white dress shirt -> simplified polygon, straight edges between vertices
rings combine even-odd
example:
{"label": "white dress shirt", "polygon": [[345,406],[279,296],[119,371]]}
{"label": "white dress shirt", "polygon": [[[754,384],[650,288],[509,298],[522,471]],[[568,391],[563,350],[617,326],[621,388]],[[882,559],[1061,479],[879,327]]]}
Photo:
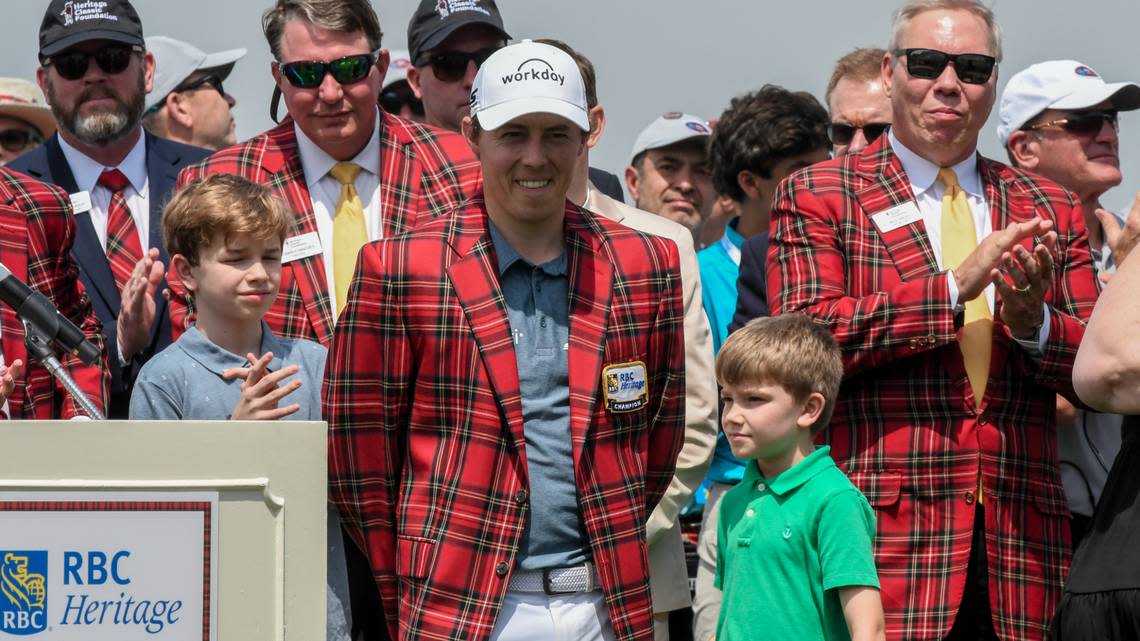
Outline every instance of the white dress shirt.
{"label": "white dress shirt", "polygon": [[119,169],[129,181],[123,194],[140,238],[140,245],[145,253],[150,246],[149,224],[150,220],[149,182],[146,164],[145,135],[144,133],[117,167],[106,167],[70,145],[60,136],[59,143],[73,175],[79,192],[88,192],[91,201],[90,218],[104,252],[106,252],[108,211],[112,195],[111,190],[97,184],[99,176],[106,169]]}
{"label": "white dress shirt", "polygon": [[[947,188],[937,179],[941,167],[920,156],[901,143],[894,135],[893,130],[888,130],[888,140],[908,179],[939,270],[946,270],[942,255],[941,234],[942,200]],[[966,159],[950,167],[956,175],[961,189],[966,193],[975,228],[978,245],[993,232],[993,221],[990,208],[985,198],[984,189],[978,168],[976,153],[971,153]],[[1043,353],[1048,334],[1050,315],[1046,304],[1041,331],[1035,339],[1025,340],[1013,339],[1036,356]],[[950,302],[956,310],[959,306],[957,285],[951,273],[947,271],[947,280]],[[983,290],[990,312],[994,312],[995,286],[991,283]]]}
{"label": "white dress shirt", "polygon": [[[337,310],[333,246],[333,222],[340,197],[341,183],[328,173],[338,161],[317,146],[295,123],[294,127],[303,171],[311,199],[319,237],[321,242],[330,305],[333,310]],[[377,109],[373,133],[367,144],[351,161],[362,168],[354,182],[364,210],[367,233],[369,242],[382,238],[381,214],[379,202],[380,184],[380,156],[379,139],[380,115]]]}

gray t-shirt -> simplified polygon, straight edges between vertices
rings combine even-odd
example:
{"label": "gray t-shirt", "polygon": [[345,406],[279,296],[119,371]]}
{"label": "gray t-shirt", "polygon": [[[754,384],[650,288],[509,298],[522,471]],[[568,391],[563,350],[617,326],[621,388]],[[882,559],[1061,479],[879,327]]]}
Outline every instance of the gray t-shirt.
{"label": "gray t-shirt", "polygon": [[[241,379],[225,380],[221,375],[225,369],[248,366],[247,359],[227,351],[212,342],[192,325],[177,341],[147,362],[140,372],[132,392],[129,416],[131,420],[228,420],[241,396]],[[327,351],[322,345],[311,341],[277,338],[263,321],[260,353],[272,352],[274,356],[268,368],[272,372],[293,364],[300,366],[296,377],[302,381],[302,386],[282,399],[278,406],[299,403],[300,409],[285,420],[321,420],[321,388]]]}

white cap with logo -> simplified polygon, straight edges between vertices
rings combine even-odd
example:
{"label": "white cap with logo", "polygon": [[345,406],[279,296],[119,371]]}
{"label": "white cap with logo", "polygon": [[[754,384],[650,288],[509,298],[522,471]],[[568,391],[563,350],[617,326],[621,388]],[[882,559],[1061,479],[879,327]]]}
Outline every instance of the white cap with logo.
{"label": "white cap with logo", "polygon": [[630,157],[631,161],[645,151],[669,146],[687,140],[695,138],[708,138],[711,134],[711,128],[705,119],[689,114],[678,112],[667,112],[650,123],[636,138]]}
{"label": "white cap with logo", "polygon": [[577,65],[570,55],[555,47],[527,39],[498,50],[483,63],[475,77],[471,93],[471,115],[483,130],[493,130],[520,116],[535,113],[548,113],[566,118],[584,131],[589,131],[588,109],[583,81]]}
{"label": "white cap with logo", "polygon": [[152,36],[145,39],[146,49],[154,55],[156,64],[153,88],[147,96],[145,109],[149,111],[161,102],[173,91],[196,71],[214,70],[219,80],[223,80],[228,76],[236,62],[247,54],[247,50],[243,48],[234,49],[208,54],[188,43],[165,36]]}
{"label": "white cap with logo", "polygon": [[1000,142],[1004,148],[1012,134],[1046,109],[1071,110],[1088,109],[1108,100],[1116,111],[1128,111],[1140,108],[1140,85],[1130,82],[1107,83],[1093,69],[1076,60],[1053,60],[1032,65],[1011,77],[1002,94],[999,110],[999,123],[997,131]]}

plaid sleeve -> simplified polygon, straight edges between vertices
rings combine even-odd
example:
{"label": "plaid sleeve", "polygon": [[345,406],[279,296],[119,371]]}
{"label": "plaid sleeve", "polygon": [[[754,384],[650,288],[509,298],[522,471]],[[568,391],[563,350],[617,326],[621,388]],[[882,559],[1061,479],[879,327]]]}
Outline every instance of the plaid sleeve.
{"label": "plaid sleeve", "polygon": [[397,586],[396,567],[396,511],[403,460],[412,374],[412,351],[402,318],[401,302],[384,269],[378,242],[362,248],[346,305],[335,332],[326,367],[323,394],[324,415],[329,423],[329,497],[347,530],[368,557],[385,607],[392,637],[396,639]]}
{"label": "plaid sleeve", "polygon": [[685,396],[684,347],[682,294],[679,271],[679,259],[676,245],[671,242],[652,238],[665,262],[657,271],[664,276],[653,333],[649,340],[648,370],[653,378],[656,393],[650,398],[649,415],[653,417],[650,423],[649,452],[646,476],[647,518],[666,491],[673,477],[677,458],[684,441]]}
{"label": "plaid sleeve", "polygon": [[[937,273],[904,281],[887,290],[852,296],[853,279],[895,269],[866,217],[839,192],[816,195],[805,181],[810,168],[785,179],[777,190],[772,212],[772,229],[768,257],[767,277],[773,315],[794,312],[806,313],[827,326],[843,350],[845,372],[848,376],[957,341],[945,273]],[[824,171],[839,171],[836,167]]]}
{"label": "plaid sleeve", "polygon": [[1079,204],[1075,207],[1069,207],[1057,199],[1055,207],[1059,254],[1056,261],[1052,286],[1046,300],[1050,307],[1050,321],[1048,337],[1040,362],[1034,363],[1027,359],[1026,370],[1033,372],[1037,382],[1057,392],[1076,403],[1081,404],[1073,388],[1072,370],[1078,348],[1083,338],[1085,327],[1095,305],[1099,292],[1088,243],[1087,232]]}
{"label": "plaid sleeve", "polygon": [[[78,277],[79,271],[71,252],[75,234],[75,223],[64,193],[53,188],[52,200],[42,199],[36,214],[29,216],[28,262],[28,284],[46,295],[56,306],[61,315],[71,320],[101,352],[101,356],[93,365],[87,365],[70,353],[62,355],[60,362],[99,411],[105,411],[108,403],[110,386],[110,377],[106,362],[106,352],[101,325],[95,314],[89,298],[84,292]],[[51,378],[55,386],[52,418],[68,418],[85,415],[60,383]]]}
{"label": "plaid sleeve", "polygon": [[[176,341],[189,327],[195,317],[193,307],[187,291],[176,271],[169,264],[166,275],[167,284],[170,295],[168,303],[168,311],[171,321],[172,341]],[[178,192],[190,183],[204,176],[202,163],[187,166],[180,171],[178,176],[177,185],[171,195]]]}

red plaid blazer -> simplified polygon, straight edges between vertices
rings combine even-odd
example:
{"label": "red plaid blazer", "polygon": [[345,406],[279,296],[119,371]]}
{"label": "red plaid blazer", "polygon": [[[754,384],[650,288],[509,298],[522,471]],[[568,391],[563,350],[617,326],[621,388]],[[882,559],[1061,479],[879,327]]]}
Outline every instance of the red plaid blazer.
{"label": "red plaid blazer", "polygon": [[[390,237],[411,229],[420,217],[431,218],[454,208],[482,185],[480,168],[466,142],[457,134],[413,123],[381,111],[380,142],[380,202],[384,237]],[[312,202],[303,171],[292,119],[287,118],[280,125],[250,140],[218,152],[197,165],[185,168],[179,175],[179,188],[196,179],[215,173],[232,173],[269,186],[288,203],[297,215],[289,237],[317,231]],[[336,319],[328,297],[326,273],[321,254],[286,263],[283,267],[279,295],[264,319],[279,336],[312,340],[329,346]],[[178,338],[192,320],[192,312],[182,284],[172,269],[167,275],[171,290],[170,310],[174,339]]]}
{"label": "red plaid blazer", "polygon": [[1068,515],[1055,448],[1055,394],[1073,398],[1070,369],[1097,294],[1084,225],[1073,196],[1051,182],[979,156],[979,167],[995,230],[1036,215],[1053,221],[1059,236],[1057,271],[1046,301],[1051,311],[1048,341],[1038,362],[1011,339],[996,313],[989,383],[977,412],[964,369],[945,274],[939,272],[922,221],[882,233],[870,216],[913,199],[910,183],[884,136],[861,154],[832,160],[800,171],[782,183],[775,197],[767,277],[774,313],[804,312],[828,326],[844,351],[845,377],[831,426],[821,437],[832,446],[832,455],[869,500],[877,515],[876,553],[889,639],[941,639],[950,630],[963,592],[975,514],[975,491],[980,464],[983,485],[991,604],[996,630],[1002,640],[1043,639],[1060,594],[1068,560]]}
{"label": "red plaid blazer", "polygon": [[[351,534],[370,558],[394,639],[463,638],[472,641],[489,639],[504,597],[524,527],[529,487],[517,366],[481,193],[452,215],[421,225],[411,234],[365,246],[329,355],[324,392],[324,413],[330,424],[329,493]],[[677,250],[672,242],[633,231],[567,203],[565,224],[569,273],[569,375],[574,472],[584,525],[618,640],[651,640],[652,628],[645,523],[669,484],[684,435],[683,315]],[[613,414],[604,409],[602,367],[632,361],[644,361],[648,374],[648,405],[638,411]]]}
{"label": "red plaid blazer", "polygon": [[[74,322],[94,345],[104,350],[101,326],[78,279],[78,268],[70,253],[75,235],[75,225],[66,191],[4,168],[0,168],[0,260],[12,274],[49,298],[57,307],[60,313]],[[0,309],[0,346],[6,364],[21,358],[25,364],[25,374],[8,400],[9,416],[14,419],[60,419],[82,414],[64,389],[39,362],[30,362],[24,343],[24,329],[14,310],[5,303]],[[106,411],[110,382],[106,363],[101,360],[91,367],[69,354],[59,360],[100,411]]]}

